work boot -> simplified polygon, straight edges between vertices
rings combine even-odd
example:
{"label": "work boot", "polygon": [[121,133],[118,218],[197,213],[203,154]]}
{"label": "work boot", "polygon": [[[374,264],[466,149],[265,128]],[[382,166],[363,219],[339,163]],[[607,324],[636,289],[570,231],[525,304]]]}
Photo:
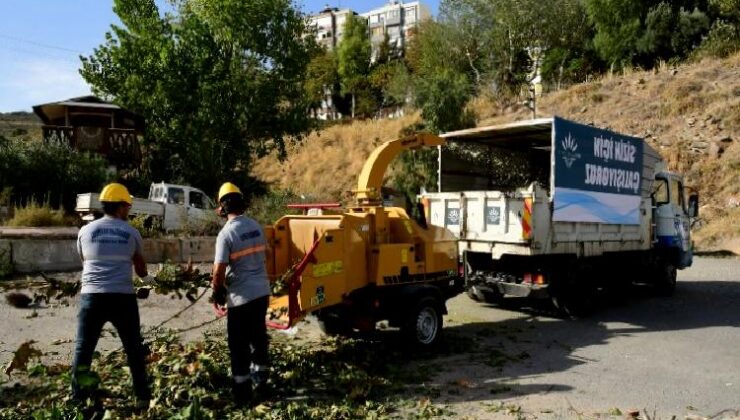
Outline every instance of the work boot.
{"label": "work boot", "polygon": [[252,398],[252,385],[250,381],[247,381],[239,383],[234,382],[232,386],[232,392],[235,404],[240,407],[246,407],[250,405]]}
{"label": "work boot", "polygon": [[150,399],[137,398],[135,402],[135,410],[138,412],[143,412],[148,410],[150,406]]}
{"label": "work boot", "polygon": [[266,394],[267,386],[267,382],[269,375],[269,367],[262,365],[252,365],[251,370],[251,378],[254,385],[254,390],[257,398],[261,400],[265,398]]}

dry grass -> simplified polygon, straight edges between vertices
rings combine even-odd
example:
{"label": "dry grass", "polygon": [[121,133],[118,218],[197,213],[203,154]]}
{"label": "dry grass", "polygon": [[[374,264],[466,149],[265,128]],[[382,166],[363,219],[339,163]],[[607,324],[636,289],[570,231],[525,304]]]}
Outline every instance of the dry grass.
{"label": "dry grass", "polygon": [[309,196],[311,201],[342,200],[346,198],[347,192],[355,188],[357,177],[365,161],[375,147],[385,141],[397,138],[403,128],[419,121],[418,114],[390,120],[374,120],[356,121],[349,124],[340,124],[332,126],[320,132],[314,132],[302,142],[293,146],[288,152],[288,158],[281,163],[275,155],[259,159],[252,168],[252,174],[278,188],[291,190],[299,195]]}
{"label": "dry grass", "polygon": [[14,217],[7,221],[6,225],[12,227],[39,227],[62,226],[69,225],[68,221],[65,217],[63,210],[52,209],[48,204],[39,204],[32,202],[24,207],[16,207],[14,211]]}
{"label": "dry grass", "polygon": [[[697,63],[671,68],[666,64],[653,71],[630,70],[621,75],[609,74],[594,82],[581,84],[543,96],[538,103],[538,117],[555,115],[642,137],[663,154],[671,169],[685,174],[688,184],[697,187],[706,208],[726,209],[736,200],[740,200],[740,54],[724,59],[705,59]],[[396,137],[400,129],[419,120],[415,114],[398,120],[362,121],[332,127],[314,134],[291,150],[288,160],[281,163],[273,156],[259,160],[252,171],[256,176],[278,187],[289,188],[296,193],[336,200],[353,187],[362,165],[375,145]],[[479,117],[479,126],[529,119],[531,112],[521,105],[503,109],[491,98],[478,98],[469,105]],[[723,226],[729,222],[737,227],[740,217],[705,212],[702,217],[706,223],[696,232],[700,247],[719,245],[725,238]],[[722,150],[721,154],[709,154],[711,144]],[[731,235],[740,236],[735,230]]]}
{"label": "dry grass", "polygon": [[[705,59],[697,63],[671,68],[667,65],[660,65],[656,71],[629,71],[622,75],[608,75],[592,83],[582,84],[544,96],[538,104],[540,116],[556,115],[642,137],[662,153],[670,169],[685,174],[688,184],[698,189],[703,209],[710,209],[702,214],[704,224],[695,232],[699,248],[733,248],[740,254],[740,227],[740,214],[731,208],[740,200],[740,54],[724,59]],[[529,118],[529,111],[522,107],[510,112],[482,120],[478,125],[490,125]]]}

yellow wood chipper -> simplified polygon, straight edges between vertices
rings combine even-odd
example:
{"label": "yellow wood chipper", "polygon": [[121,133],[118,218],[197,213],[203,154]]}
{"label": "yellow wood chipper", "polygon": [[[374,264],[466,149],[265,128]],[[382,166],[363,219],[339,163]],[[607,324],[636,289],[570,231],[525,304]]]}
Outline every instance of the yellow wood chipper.
{"label": "yellow wood chipper", "polygon": [[381,189],[384,175],[391,160],[404,150],[441,145],[444,140],[431,134],[417,134],[384,143],[375,150],[366,162],[359,177],[355,206],[346,209],[314,215],[291,215],[282,217],[274,225],[266,227],[265,232],[270,248],[267,257],[268,272],[273,283],[273,294],[271,298],[268,325],[274,328],[288,329],[310,313],[316,315],[322,329],[326,334],[347,334],[355,330],[371,331],[379,320],[388,320],[390,325],[401,328],[404,337],[421,346],[433,345],[441,335],[442,315],[446,313],[446,300],[463,291],[463,281],[459,274],[457,241],[454,235],[444,228],[429,226],[422,220],[416,221],[401,207],[383,207]]}

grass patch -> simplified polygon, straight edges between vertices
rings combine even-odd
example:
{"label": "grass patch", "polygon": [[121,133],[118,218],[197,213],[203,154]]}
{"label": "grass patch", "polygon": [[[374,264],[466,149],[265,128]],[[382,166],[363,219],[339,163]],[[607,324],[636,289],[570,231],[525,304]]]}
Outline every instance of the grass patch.
{"label": "grass patch", "polygon": [[14,212],[14,216],[6,222],[6,226],[13,227],[42,227],[65,226],[75,225],[70,219],[66,218],[63,210],[55,209],[51,208],[48,203],[39,204],[35,202],[31,202],[23,207],[15,207]]}

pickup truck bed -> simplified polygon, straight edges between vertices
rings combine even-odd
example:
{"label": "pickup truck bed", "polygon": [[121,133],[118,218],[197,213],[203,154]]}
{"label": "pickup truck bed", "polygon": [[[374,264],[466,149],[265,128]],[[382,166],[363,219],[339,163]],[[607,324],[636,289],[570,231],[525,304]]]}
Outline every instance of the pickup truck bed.
{"label": "pickup truck bed", "polygon": [[[84,214],[83,219],[96,213],[102,213],[102,205],[99,199],[99,193],[87,193],[77,195],[76,207],[75,210],[80,214]],[[133,216],[145,215],[157,217],[162,217],[164,214],[164,208],[163,204],[146,199],[134,198],[130,214]]]}

